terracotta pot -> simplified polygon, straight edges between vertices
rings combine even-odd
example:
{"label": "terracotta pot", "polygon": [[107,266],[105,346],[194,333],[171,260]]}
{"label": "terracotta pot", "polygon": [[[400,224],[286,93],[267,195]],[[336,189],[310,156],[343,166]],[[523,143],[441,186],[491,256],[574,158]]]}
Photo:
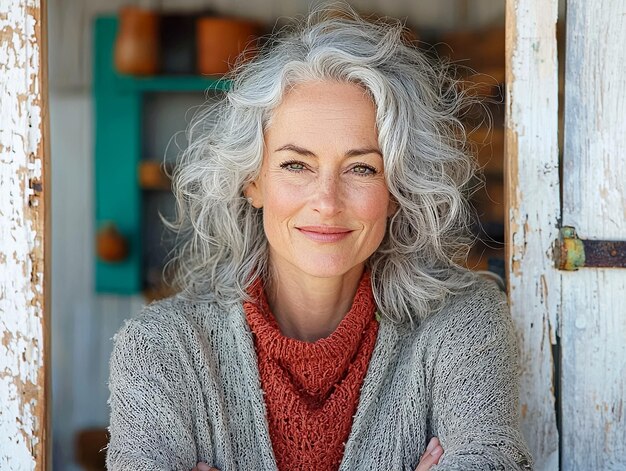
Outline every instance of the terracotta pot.
{"label": "terracotta pot", "polygon": [[89,471],[95,471],[106,470],[106,454],[103,449],[106,447],[110,440],[108,429],[104,428],[90,428],[78,430],[74,438],[74,457],[82,469]]}
{"label": "terracotta pot", "polygon": [[97,234],[96,246],[97,254],[102,261],[113,263],[122,261],[126,259],[128,255],[128,243],[126,239],[118,230],[114,223],[110,222],[106,222],[100,229]]}
{"label": "terracotta pot", "polygon": [[157,73],[159,69],[159,16],[153,11],[136,7],[122,7],[119,14],[119,27],[116,39],[114,55],[115,66],[119,73],[135,75],[152,75]]}
{"label": "terracotta pot", "polygon": [[160,161],[142,161],[140,165],[138,174],[140,187],[144,189],[161,190],[171,190],[171,180],[168,174],[171,174],[171,167],[165,168]]}
{"label": "terracotta pot", "polygon": [[246,50],[245,54],[241,59],[248,60],[256,54],[255,47],[255,41],[258,37],[261,28],[257,22],[233,18],[217,17],[203,17],[198,19],[196,30],[197,34],[197,66],[199,74],[208,75],[218,75],[227,73],[235,63],[240,54]]}

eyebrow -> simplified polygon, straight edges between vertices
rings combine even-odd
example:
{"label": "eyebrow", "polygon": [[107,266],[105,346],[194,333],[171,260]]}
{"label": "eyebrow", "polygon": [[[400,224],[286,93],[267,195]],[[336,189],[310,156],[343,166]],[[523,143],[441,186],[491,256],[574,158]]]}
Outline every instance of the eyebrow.
{"label": "eyebrow", "polygon": [[[307,149],[298,146],[293,144],[287,144],[275,149],[275,152],[284,151],[291,151],[303,155],[313,157],[317,157],[315,153]],[[383,156],[380,150],[372,147],[373,148],[367,148],[351,149],[344,154],[348,157],[354,157],[373,153],[377,154],[382,158]]]}

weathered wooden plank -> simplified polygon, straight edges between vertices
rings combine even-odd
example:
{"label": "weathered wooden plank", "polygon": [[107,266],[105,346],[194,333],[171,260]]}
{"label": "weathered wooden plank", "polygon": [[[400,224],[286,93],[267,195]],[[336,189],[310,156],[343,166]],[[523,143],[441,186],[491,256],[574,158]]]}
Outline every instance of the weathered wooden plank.
{"label": "weathered wooden plank", "polygon": [[560,277],[551,258],[551,245],[558,235],[558,222],[560,210],[558,150],[557,140],[558,122],[558,93],[556,41],[557,0],[507,0],[506,15],[506,149],[505,174],[507,206],[509,210],[506,229],[508,290],[512,314],[518,329],[521,355],[521,405],[522,427],[536,463],[536,471],[553,471],[558,469],[558,441],[553,384],[555,372],[551,346],[556,343],[557,316],[560,298]]}
{"label": "weathered wooden plank", "polygon": [[49,443],[47,432],[49,428],[49,358],[48,305],[46,296],[49,292],[49,245],[48,178],[46,69],[45,65],[46,49],[45,10],[40,0],[4,0],[0,5],[0,297],[0,330],[2,337],[0,366],[0,469],[48,469]]}
{"label": "weathered wooden plank", "polygon": [[[626,4],[620,0],[604,0],[601,7],[583,0],[568,0],[567,22],[563,175],[563,224],[575,227],[580,238],[587,239],[626,240],[626,160],[623,155],[626,144],[626,75],[624,65],[626,61]],[[589,469],[626,470],[626,420],[624,408],[626,400],[626,270],[582,268],[578,271],[563,274],[562,308],[562,426],[563,470]]]}

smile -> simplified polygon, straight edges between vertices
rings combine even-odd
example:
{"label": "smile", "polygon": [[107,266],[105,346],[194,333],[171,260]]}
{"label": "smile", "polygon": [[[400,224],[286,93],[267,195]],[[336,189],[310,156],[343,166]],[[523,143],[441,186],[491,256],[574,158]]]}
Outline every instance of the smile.
{"label": "smile", "polygon": [[346,238],[353,232],[351,229],[341,227],[329,226],[303,226],[301,227],[296,227],[297,230],[309,239],[318,242],[337,242]]}

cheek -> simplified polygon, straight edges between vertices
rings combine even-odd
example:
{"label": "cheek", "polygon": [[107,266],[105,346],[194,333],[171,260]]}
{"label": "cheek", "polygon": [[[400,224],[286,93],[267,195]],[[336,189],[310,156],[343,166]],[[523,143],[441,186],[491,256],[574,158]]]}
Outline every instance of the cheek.
{"label": "cheek", "polygon": [[378,188],[370,188],[365,191],[361,191],[354,199],[355,204],[354,209],[359,218],[372,224],[382,224],[385,228],[387,219],[389,200],[389,194],[385,186]]}
{"label": "cheek", "polygon": [[281,229],[286,229],[285,223],[296,213],[299,206],[299,200],[302,196],[302,187],[281,183],[272,185],[265,193],[264,198],[264,221],[266,232],[271,232],[275,233]]}

